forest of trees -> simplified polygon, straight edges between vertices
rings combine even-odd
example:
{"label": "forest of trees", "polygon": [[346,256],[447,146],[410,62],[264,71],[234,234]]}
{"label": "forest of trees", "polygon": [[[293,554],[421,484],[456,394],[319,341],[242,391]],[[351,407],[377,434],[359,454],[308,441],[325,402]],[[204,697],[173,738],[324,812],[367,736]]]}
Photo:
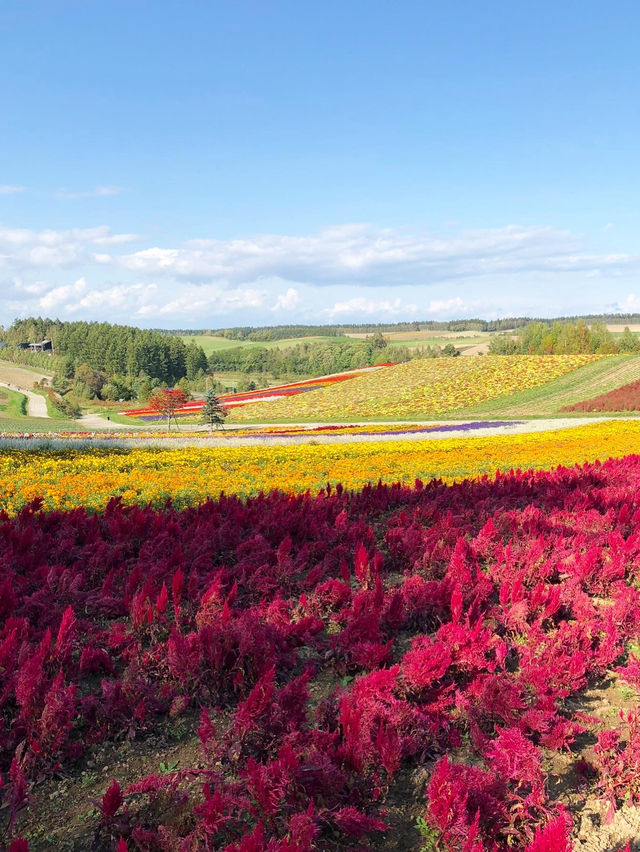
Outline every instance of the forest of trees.
{"label": "forest of trees", "polygon": [[607,354],[640,352],[640,339],[626,327],[620,337],[614,337],[603,321],[596,321],[589,325],[582,319],[575,322],[557,320],[552,322],[538,321],[531,321],[515,335],[497,335],[491,338],[489,350],[491,354],[571,354],[588,353]]}
{"label": "forest of trees", "polygon": [[288,348],[239,347],[215,351],[209,355],[208,361],[211,372],[224,372],[235,371],[248,374],[269,374],[275,377],[321,375],[359,367],[368,366],[388,360],[401,361],[407,360],[411,357],[408,349],[394,347],[392,356],[386,355],[387,341],[381,334],[365,340],[348,340],[337,342],[325,342],[320,341],[304,342]]}
{"label": "forest of trees", "polygon": [[[509,318],[490,321],[474,319],[441,322],[435,321],[416,321],[400,323],[355,324],[313,326],[303,325],[288,325],[265,327],[237,327],[213,330],[204,332],[240,341],[247,340],[263,342],[301,337],[337,337],[349,334],[382,334],[417,331],[496,331],[515,328],[525,324],[531,320],[524,318]],[[196,332],[185,332],[190,335]]]}
{"label": "forest of trees", "polygon": [[[49,364],[56,372],[55,387],[63,394],[71,390],[80,398],[127,399],[146,398],[154,388],[162,385],[173,386],[182,380],[196,381],[207,373],[208,365],[204,351],[194,343],[186,344],[178,337],[128,326],[78,321],[74,322],[37,318],[28,318],[15,321],[2,335],[3,357],[43,367],[51,356]],[[21,343],[42,341],[49,338],[53,345],[53,355],[25,353],[17,348]]]}
{"label": "forest of trees", "polygon": [[397,346],[388,349],[388,340],[378,332],[364,339],[349,339],[332,342],[314,341],[305,342],[286,348],[240,347],[214,351],[208,358],[210,370],[214,372],[236,371],[247,374],[269,374],[275,378],[324,375],[350,369],[369,366],[389,361],[400,362],[422,357],[456,356],[460,352],[451,344],[444,347],[432,346],[412,348]]}

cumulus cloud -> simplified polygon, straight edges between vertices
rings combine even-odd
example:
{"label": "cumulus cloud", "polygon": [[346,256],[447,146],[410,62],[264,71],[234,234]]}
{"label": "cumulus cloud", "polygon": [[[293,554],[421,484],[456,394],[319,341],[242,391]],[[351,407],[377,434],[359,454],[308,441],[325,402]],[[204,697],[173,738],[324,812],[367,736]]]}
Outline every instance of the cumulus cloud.
{"label": "cumulus cloud", "polygon": [[91,290],[85,294],[73,304],[68,306],[69,310],[76,311],[88,310],[98,314],[107,309],[126,307],[136,305],[139,310],[148,304],[150,300],[157,296],[157,286],[153,284],[134,283],[129,285],[121,284]]}
{"label": "cumulus cloud", "polygon": [[634,293],[629,293],[622,299],[607,306],[607,311],[625,314],[640,313],[640,294]]}
{"label": "cumulus cloud", "polygon": [[277,311],[290,311],[296,308],[300,302],[300,296],[298,292],[295,288],[289,288],[286,293],[278,295],[275,303],[270,310]]}
{"label": "cumulus cloud", "polygon": [[222,240],[191,240],[178,247],[150,247],[114,258],[114,262],[135,273],[194,281],[223,280],[239,283],[267,277],[322,286],[355,283],[372,286],[430,285],[446,280],[521,272],[586,271],[595,267],[605,267],[609,272],[623,274],[630,266],[639,267],[639,257],[625,254],[598,255],[581,252],[578,239],[574,235],[548,227],[528,227],[512,225],[501,228],[464,232],[454,237],[440,237],[428,234],[411,235],[399,230],[379,229],[365,225],[343,225],[306,236],[263,235],[248,239]]}
{"label": "cumulus cloud", "polygon": [[46,229],[37,231],[23,228],[12,228],[0,225],[0,267],[12,268],[19,274],[28,268],[41,267],[48,269],[71,266],[95,261],[96,250],[107,247],[112,249],[141,239],[138,235],[125,233],[114,233],[107,225],[93,228],[61,230]]}
{"label": "cumulus cloud", "polygon": [[354,315],[358,314],[371,315],[379,314],[383,316],[396,315],[410,316],[416,314],[419,307],[415,304],[409,304],[403,303],[400,299],[388,300],[379,300],[369,299],[362,297],[356,297],[347,300],[335,303],[332,308],[327,309],[328,315],[333,318],[343,315]]}
{"label": "cumulus cloud", "polygon": [[439,300],[432,300],[429,302],[428,309],[428,313],[450,313],[455,310],[462,310],[464,307],[464,302],[459,296],[454,298]]}
{"label": "cumulus cloud", "polygon": [[[541,311],[536,302],[583,284],[598,295],[618,279],[628,290],[640,271],[640,257],[629,253],[599,254],[587,250],[577,235],[543,226],[508,226],[441,236],[351,223],[299,236],[269,234],[240,239],[196,239],[173,245],[151,245],[140,236],[104,226],[61,230],[37,230],[0,226],[0,306],[4,305],[4,320],[14,311],[73,315],[127,322],[137,317],[158,325],[187,324],[214,327],[229,323],[259,323],[278,313],[308,322],[321,317],[349,321],[362,317],[388,318],[477,315]],[[614,310],[637,310],[623,304]],[[576,298],[576,311],[584,308]]]}
{"label": "cumulus cloud", "polygon": [[55,287],[51,289],[43,296],[39,300],[40,307],[45,311],[49,311],[69,302],[76,299],[84,293],[87,288],[86,279],[80,278],[74,284]]}

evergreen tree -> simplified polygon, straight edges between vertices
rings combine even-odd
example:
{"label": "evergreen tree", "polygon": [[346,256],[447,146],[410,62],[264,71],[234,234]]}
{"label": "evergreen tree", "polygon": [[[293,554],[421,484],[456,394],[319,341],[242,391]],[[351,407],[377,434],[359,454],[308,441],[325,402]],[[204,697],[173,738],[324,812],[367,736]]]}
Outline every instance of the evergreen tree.
{"label": "evergreen tree", "polygon": [[223,424],[228,412],[224,408],[218,398],[213,387],[207,390],[205,396],[205,403],[201,411],[201,422],[209,424],[209,432],[213,431],[214,426],[220,426]]}

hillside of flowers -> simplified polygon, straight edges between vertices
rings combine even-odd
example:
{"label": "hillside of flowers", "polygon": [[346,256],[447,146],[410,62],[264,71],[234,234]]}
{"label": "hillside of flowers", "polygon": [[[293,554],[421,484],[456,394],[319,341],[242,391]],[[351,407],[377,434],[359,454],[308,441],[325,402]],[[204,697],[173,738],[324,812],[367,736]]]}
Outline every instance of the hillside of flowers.
{"label": "hillside of flowers", "polygon": [[[270,400],[286,399],[308,392],[332,386],[393,365],[389,363],[383,363],[375,366],[360,368],[302,381],[269,387],[241,393],[222,394],[218,398],[228,411],[236,408]],[[199,415],[204,405],[204,399],[193,399],[186,402],[172,413],[177,417],[184,418],[192,418]],[[128,409],[120,412],[120,414],[149,422],[163,419],[163,415],[149,407]]]}
{"label": "hillside of flowers", "polygon": [[38,496],[47,510],[83,507],[92,511],[101,511],[112,495],[120,497],[124,503],[162,507],[169,499],[175,507],[195,505],[222,492],[248,496],[274,489],[316,493],[328,483],[358,489],[373,481],[412,483],[417,477],[426,481],[435,477],[449,483],[493,473],[499,469],[540,469],[626,455],[640,450],[640,420],[598,423],[548,432],[478,437],[470,430],[465,437],[416,440],[370,441],[360,443],[229,446],[189,446],[182,448],[144,447],[121,449],[107,445],[54,450],[23,448],[0,451],[0,508],[13,515]]}
{"label": "hillside of flowers", "polygon": [[[640,660],[630,651],[640,639],[640,456],[555,472],[513,473],[473,482],[369,486],[355,493],[340,487],[302,496],[275,492],[244,501],[233,495],[185,509],[126,506],[114,499],[103,513],[43,512],[36,501],[12,518],[0,515],[0,842],[14,852],[61,847],[62,835],[77,850],[223,850],[227,852],[304,852],[314,850],[421,848],[459,852],[570,852],[575,813],[550,792],[549,761],[564,752],[575,773],[577,797],[598,796],[611,818],[622,804],[639,802],[640,717],[635,709],[609,727],[579,710],[582,691],[613,674],[634,690],[640,686]],[[165,725],[182,722],[194,738],[193,765],[165,766],[126,780],[104,769],[102,791],[90,799],[78,782],[69,795],[87,798],[85,808],[37,834],[39,789],[49,778],[79,779],[90,754],[110,744],[143,744]],[[580,745],[587,733],[595,745],[587,752]],[[401,847],[387,845],[401,835]]]}
{"label": "hillside of flowers", "polygon": [[251,404],[231,411],[230,419],[235,421],[252,420],[259,422],[302,419],[332,420],[337,417],[360,418],[394,418],[434,416],[475,405],[494,398],[537,387],[602,357],[586,355],[517,356],[492,356],[461,358],[417,359],[363,375],[352,380],[291,398]]}
{"label": "hillside of flowers", "polygon": [[640,379],[622,386],[607,393],[600,395],[588,400],[578,402],[562,409],[564,411],[589,412],[623,412],[640,410]]}

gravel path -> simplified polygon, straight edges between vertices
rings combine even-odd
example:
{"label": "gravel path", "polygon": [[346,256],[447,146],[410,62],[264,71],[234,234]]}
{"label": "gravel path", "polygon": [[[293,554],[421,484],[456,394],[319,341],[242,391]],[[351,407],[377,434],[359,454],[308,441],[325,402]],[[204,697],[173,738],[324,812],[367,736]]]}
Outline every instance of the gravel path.
{"label": "gravel path", "polygon": [[0,382],[0,386],[20,393],[27,397],[27,414],[32,417],[45,418],[49,417],[47,410],[46,401],[42,395],[18,386],[12,385],[5,382]]}
{"label": "gravel path", "polygon": [[90,431],[98,429],[104,429],[122,431],[128,431],[145,430],[148,428],[148,424],[141,425],[135,424],[124,426],[109,420],[103,415],[93,413],[83,415],[77,420],[79,431],[85,430]]}
{"label": "gravel path", "polygon": [[[330,444],[404,440],[413,441],[440,440],[450,438],[464,438],[468,440],[496,435],[536,433],[581,426],[611,420],[638,420],[634,417],[622,418],[599,417],[595,418],[553,418],[510,423],[467,430],[462,427],[474,421],[426,422],[418,425],[454,426],[449,431],[409,433],[403,434],[361,434],[339,435],[324,433],[292,436],[274,435],[270,437],[264,435],[233,437],[232,430],[226,429],[224,435],[188,435],[177,432],[171,437],[154,436],[148,433],[128,437],[94,434],[81,439],[65,438],[64,433],[27,438],[0,437],[1,446],[23,445],[28,439],[28,446],[36,447],[40,444],[60,446],[90,444],[118,447],[153,446],[165,447],[208,446],[268,446],[306,444]],[[97,415],[90,415],[77,422],[88,431],[94,423],[96,428],[103,428],[107,423],[112,430],[131,431],[119,424],[110,423]],[[406,423],[386,424],[388,427],[410,425]],[[88,417],[97,417],[96,422]],[[264,427],[251,427],[257,430]]]}

